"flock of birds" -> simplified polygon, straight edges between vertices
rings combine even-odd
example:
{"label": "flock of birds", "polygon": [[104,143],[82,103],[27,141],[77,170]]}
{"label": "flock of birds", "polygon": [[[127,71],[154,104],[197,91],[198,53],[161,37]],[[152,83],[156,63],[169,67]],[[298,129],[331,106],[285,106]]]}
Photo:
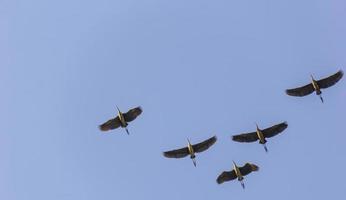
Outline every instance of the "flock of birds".
{"label": "flock of birds", "polygon": [[[301,87],[286,90],[287,95],[300,97],[308,95],[314,92],[318,95],[323,104],[323,101],[321,89],[325,89],[337,83],[343,76],[343,71],[341,69],[336,73],[323,79],[315,80],[313,76],[311,76],[311,83]],[[238,142],[244,142],[248,143],[258,141],[262,144],[266,152],[268,151],[266,146],[267,138],[271,138],[284,131],[289,126],[285,121],[265,129],[260,129],[256,123],[256,131],[248,133],[244,133],[232,136],[232,140]],[[196,153],[200,153],[210,148],[217,141],[217,137],[215,136],[196,144],[191,144],[189,140],[187,146],[182,148],[164,152],[163,155],[168,158],[182,158],[189,155],[195,167],[196,167]],[[125,113],[122,113],[117,106],[118,113],[116,117],[107,121],[99,126],[101,131],[107,131],[121,127],[125,129],[128,135],[129,133],[128,128],[128,123],[136,119],[142,112],[141,106],[134,108]],[[241,183],[241,187],[246,188],[243,181],[244,177],[252,172],[260,170],[257,165],[250,163],[246,163],[244,166],[240,167],[233,161],[233,169],[230,171],[225,171],[220,174],[216,180],[218,184],[237,179]]]}

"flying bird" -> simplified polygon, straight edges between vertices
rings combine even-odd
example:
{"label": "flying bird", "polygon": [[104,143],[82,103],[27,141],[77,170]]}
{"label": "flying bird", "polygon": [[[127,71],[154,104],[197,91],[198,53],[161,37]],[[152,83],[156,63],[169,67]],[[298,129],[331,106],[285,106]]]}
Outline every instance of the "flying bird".
{"label": "flying bird", "polygon": [[217,183],[220,184],[224,183],[224,182],[233,180],[237,178],[243,188],[244,189],[245,189],[245,185],[243,181],[244,177],[254,171],[258,171],[259,169],[259,167],[257,165],[249,163],[247,163],[242,167],[238,167],[234,161],[233,162],[233,170],[231,171],[225,171],[220,174],[217,179]]}
{"label": "flying bird", "polygon": [[266,142],[267,142],[266,138],[269,138],[274,136],[280,133],[285,130],[288,126],[287,122],[283,122],[262,130],[259,128],[257,124],[256,125],[256,132],[246,133],[244,133],[237,135],[232,136],[232,140],[234,141],[241,142],[248,142],[246,143],[254,142],[258,140],[259,140],[259,143],[263,145],[266,152],[268,152],[268,150],[266,146]]}
{"label": "flying bird", "polygon": [[218,137],[214,136],[204,141],[197,144],[192,145],[188,138],[188,143],[187,147],[186,147],[179,149],[168,151],[164,152],[163,155],[168,158],[181,158],[185,157],[189,155],[192,160],[195,167],[196,167],[196,162],[195,157],[196,157],[195,153],[199,153],[204,151],[208,149],[210,147],[216,142],[217,138]]}
{"label": "flying bird", "polygon": [[287,88],[286,93],[291,96],[296,96],[300,97],[308,95],[314,92],[315,91],[316,93],[320,98],[322,102],[324,101],[322,95],[321,96],[322,92],[321,89],[325,89],[332,86],[338,82],[343,76],[343,72],[344,71],[340,70],[338,72],[330,76],[320,80],[315,80],[313,76],[311,74],[311,83],[307,85],[300,87],[292,89],[288,89]]}
{"label": "flying bird", "polygon": [[99,126],[100,130],[103,131],[107,131],[115,129],[119,127],[125,128],[126,131],[129,136],[129,132],[127,128],[128,124],[128,122],[130,122],[137,118],[142,112],[142,111],[141,107],[137,107],[129,110],[128,112],[124,113],[121,112],[117,106],[117,111],[118,111],[117,115],[115,118],[111,119],[104,123]]}

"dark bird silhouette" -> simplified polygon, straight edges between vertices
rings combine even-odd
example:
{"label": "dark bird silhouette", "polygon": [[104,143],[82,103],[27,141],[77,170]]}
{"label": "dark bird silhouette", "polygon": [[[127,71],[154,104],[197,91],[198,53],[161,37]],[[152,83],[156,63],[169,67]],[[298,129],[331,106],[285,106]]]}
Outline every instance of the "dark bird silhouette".
{"label": "dark bird silhouette", "polygon": [[217,138],[218,137],[214,136],[204,141],[197,144],[192,145],[188,138],[188,146],[183,148],[169,151],[164,152],[163,155],[168,158],[181,158],[185,157],[189,155],[192,160],[195,167],[196,167],[196,162],[195,157],[196,157],[195,153],[200,153],[206,150],[210,147],[216,142]]}
{"label": "dark bird silhouette", "polygon": [[245,185],[243,181],[244,177],[254,171],[258,171],[259,169],[259,167],[257,165],[249,163],[247,163],[242,167],[238,167],[234,161],[233,162],[233,170],[231,171],[225,171],[220,174],[217,179],[217,183],[220,184],[224,183],[225,182],[233,180],[237,178],[238,180],[241,184],[243,188],[244,189],[245,189]]}
{"label": "dark bird silhouette", "polygon": [[129,110],[128,112],[124,113],[121,112],[117,106],[118,115],[115,118],[111,119],[104,123],[99,126],[99,127],[101,131],[107,131],[115,129],[119,127],[125,128],[126,131],[129,136],[129,132],[127,128],[128,124],[128,122],[130,122],[137,118],[142,112],[142,111],[141,107],[137,107]]}
{"label": "dark bird silhouette", "polygon": [[274,136],[280,133],[285,130],[288,126],[287,122],[282,122],[282,123],[272,126],[263,130],[260,129],[256,123],[256,131],[254,132],[248,133],[244,133],[237,135],[232,136],[232,140],[239,142],[245,142],[249,143],[250,142],[254,142],[258,140],[261,145],[262,143],[266,152],[268,151],[268,150],[266,146],[266,142],[267,142],[266,138],[269,138]]}
{"label": "dark bird silhouette", "polygon": [[295,96],[300,97],[308,95],[314,92],[315,91],[316,93],[320,98],[323,104],[324,101],[322,95],[321,96],[322,92],[321,89],[325,89],[332,86],[338,82],[343,76],[343,72],[344,71],[340,70],[338,72],[330,76],[320,80],[315,80],[313,76],[311,74],[311,83],[307,85],[300,87],[292,89],[288,89],[287,88],[286,93],[291,96]]}

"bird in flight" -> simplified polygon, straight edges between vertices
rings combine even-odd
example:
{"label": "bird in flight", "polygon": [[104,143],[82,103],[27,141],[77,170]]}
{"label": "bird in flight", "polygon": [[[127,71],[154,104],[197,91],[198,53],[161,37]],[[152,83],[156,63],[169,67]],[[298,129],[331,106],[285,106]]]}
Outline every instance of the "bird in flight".
{"label": "bird in flight", "polygon": [[137,107],[129,110],[128,112],[124,113],[121,112],[117,106],[117,111],[118,111],[117,115],[115,118],[111,119],[104,123],[99,126],[100,130],[103,131],[107,131],[115,129],[119,127],[125,128],[126,131],[129,136],[129,132],[127,126],[128,126],[128,122],[130,122],[137,118],[142,112],[142,111],[141,107]]}
{"label": "bird in flight", "polygon": [[234,141],[241,142],[248,142],[246,143],[254,142],[258,140],[259,140],[259,143],[263,145],[266,152],[268,152],[268,150],[266,146],[266,142],[267,142],[266,138],[269,138],[274,136],[280,133],[285,130],[288,126],[287,122],[283,122],[262,130],[259,128],[257,124],[256,125],[256,131],[254,132],[248,133],[244,133],[232,136],[232,140]]}
{"label": "bird in flight", "polygon": [[214,136],[202,142],[192,145],[188,138],[188,143],[187,147],[186,147],[179,149],[168,151],[164,152],[163,155],[168,158],[181,158],[185,157],[189,155],[192,160],[195,167],[196,167],[196,162],[195,157],[196,157],[195,153],[200,153],[206,150],[210,147],[216,142],[217,138],[218,137]]}
{"label": "bird in flight", "polygon": [[234,161],[233,162],[233,170],[229,171],[225,171],[220,174],[217,179],[217,183],[220,184],[224,183],[225,182],[233,180],[237,178],[243,188],[244,189],[245,189],[245,185],[243,181],[244,177],[254,171],[258,171],[259,169],[259,167],[257,165],[249,163],[247,163],[242,167],[238,167]]}
{"label": "bird in flight", "polygon": [[315,80],[313,76],[311,74],[311,83],[301,87],[290,89],[288,89],[287,88],[286,93],[291,96],[296,96],[300,97],[308,95],[314,92],[315,91],[316,93],[320,98],[323,104],[324,101],[322,95],[321,96],[322,92],[321,89],[325,89],[332,86],[338,82],[343,76],[343,72],[344,71],[340,70],[338,72],[330,76],[319,80]]}

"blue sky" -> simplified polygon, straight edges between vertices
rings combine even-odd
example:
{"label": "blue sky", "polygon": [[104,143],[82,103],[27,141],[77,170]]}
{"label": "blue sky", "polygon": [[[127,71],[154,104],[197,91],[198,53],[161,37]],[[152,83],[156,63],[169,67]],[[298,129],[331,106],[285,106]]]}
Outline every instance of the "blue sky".
{"label": "blue sky", "polygon": [[[13,200],[28,200],[161,199],[174,200],[186,198],[193,199],[296,199],[341,199],[346,195],[345,184],[346,151],[344,127],[345,119],[346,81],[342,80],[334,87],[324,91],[324,105],[315,95],[299,98],[286,96],[283,90],[307,83],[310,73],[319,79],[346,67],[346,2],[341,0],[275,1],[231,1],[219,0],[163,1],[151,0],[145,1],[75,0],[48,1],[0,0],[0,87],[1,91],[0,174],[0,199]],[[256,121],[263,128],[286,120],[289,125],[286,132],[268,141],[269,154],[265,153],[261,145],[231,142],[230,135],[254,130]],[[196,143],[214,135],[218,135],[218,143],[206,152],[197,156],[197,169],[189,159],[168,159],[162,156],[163,151],[185,146],[187,138]],[[140,104],[144,113],[129,127],[131,135],[127,136],[123,129],[101,134],[97,126],[116,114],[116,104],[124,111]],[[236,181],[218,185],[215,180],[219,173],[232,167],[232,159],[240,165],[248,161],[260,165],[260,171],[245,177],[246,191]]]}

